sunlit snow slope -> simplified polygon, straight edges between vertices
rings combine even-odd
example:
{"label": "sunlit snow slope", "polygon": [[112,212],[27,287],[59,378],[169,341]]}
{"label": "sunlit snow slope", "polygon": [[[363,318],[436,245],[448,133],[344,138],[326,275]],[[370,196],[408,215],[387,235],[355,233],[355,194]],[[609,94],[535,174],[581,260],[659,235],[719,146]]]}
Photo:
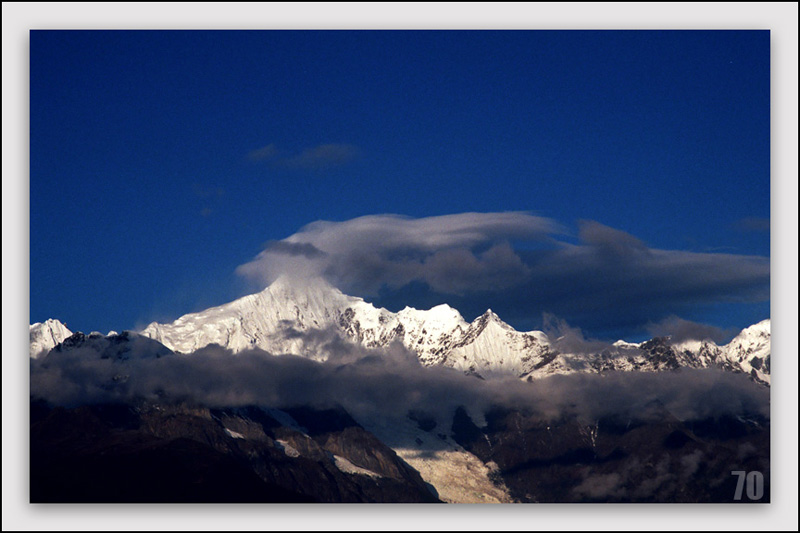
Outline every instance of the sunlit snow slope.
{"label": "sunlit snow slope", "polygon": [[30,357],[34,359],[46,354],[54,347],[73,334],[63,323],[55,319],[49,319],[42,323],[38,322],[30,325]]}

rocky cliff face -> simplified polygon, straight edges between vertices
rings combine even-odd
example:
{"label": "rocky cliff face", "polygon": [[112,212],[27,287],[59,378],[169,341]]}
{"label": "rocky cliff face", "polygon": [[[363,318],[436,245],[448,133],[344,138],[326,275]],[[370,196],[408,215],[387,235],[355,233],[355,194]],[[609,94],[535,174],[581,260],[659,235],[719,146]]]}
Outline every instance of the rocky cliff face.
{"label": "rocky cliff face", "polygon": [[582,502],[652,503],[663,502],[704,502],[733,503],[738,479],[730,474],[732,470],[757,471],[764,477],[764,491],[757,499],[742,498],[740,503],[766,503],[770,501],[769,480],[769,421],[765,419],[724,416],[680,421],[658,405],[653,405],[647,416],[634,418],[614,416],[591,420],[568,416],[557,420],[544,420],[523,409],[496,408],[487,413],[485,426],[478,427],[464,410],[457,411],[452,424],[454,439],[484,462],[496,465],[496,475],[509,489],[516,501],[549,503]]}
{"label": "rocky cliff face", "polygon": [[35,503],[106,502],[174,503],[225,502],[352,502],[438,502],[438,498],[416,471],[403,462],[393,451],[340,410],[317,410],[306,407],[291,412],[299,417],[297,421],[287,412],[258,408],[212,409],[184,404],[93,405],[69,409],[53,408],[41,403],[33,403],[31,433],[31,501]]}
{"label": "rocky cliff face", "polygon": [[[415,503],[444,501],[463,502],[735,502],[736,482],[730,471],[760,472],[765,481],[759,498],[743,498],[739,503],[770,502],[769,420],[759,416],[713,416],[679,420],[657,402],[636,416],[618,414],[592,419],[566,414],[558,418],[542,417],[530,408],[493,407],[479,426],[462,407],[456,410],[447,426],[435,425],[421,412],[408,414],[407,426],[418,425],[414,442],[404,442],[395,427],[381,439],[358,423],[341,407],[321,409],[306,406],[278,409],[253,406],[217,409],[183,403],[99,404],[66,409],[34,401],[31,405],[31,501],[35,503],[166,502],[177,503],[316,502],[339,503],[396,502]],[[414,468],[383,441],[391,442],[413,462]]]}

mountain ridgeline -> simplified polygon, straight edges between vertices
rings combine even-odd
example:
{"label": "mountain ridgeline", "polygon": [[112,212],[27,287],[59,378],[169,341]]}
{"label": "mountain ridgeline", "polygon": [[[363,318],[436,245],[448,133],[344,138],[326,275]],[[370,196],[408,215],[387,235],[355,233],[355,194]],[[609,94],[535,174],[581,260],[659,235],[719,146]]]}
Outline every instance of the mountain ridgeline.
{"label": "mountain ridgeline", "polygon": [[[770,501],[770,422],[769,418],[770,320],[746,328],[724,347],[707,340],[674,342],[661,336],[642,343],[602,343],[552,338],[540,331],[518,332],[490,310],[469,323],[447,304],[421,311],[409,307],[394,313],[346,295],[319,279],[298,285],[283,277],[261,292],[164,324],[152,323],[140,332],[74,334],[56,319],[31,325],[31,502],[83,502],[418,502],[489,503],[536,502],[721,502],[754,503]],[[737,499],[737,480],[730,472],[756,472],[764,484]]]}

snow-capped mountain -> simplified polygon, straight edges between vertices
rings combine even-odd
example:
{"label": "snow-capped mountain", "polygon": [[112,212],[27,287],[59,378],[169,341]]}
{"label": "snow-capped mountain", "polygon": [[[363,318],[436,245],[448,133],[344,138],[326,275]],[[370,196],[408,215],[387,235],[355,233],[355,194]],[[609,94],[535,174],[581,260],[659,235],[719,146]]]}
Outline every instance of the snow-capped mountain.
{"label": "snow-capped mountain", "polygon": [[[454,413],[423,409],[367,410],[314,411],[311,407],[274,404],[241,407],[236,395],[213,396],[212,407],[177,403],[159,387],[152,397],[140,395],[143,368],[157,375],[174,363],[212,360],[186,355],[214,343],[237,353],[255,347],[276,355],[292,354],[317,360],[401,343],[426,366],[442,365],[482,378],[509,376],[532,381],[558,374],[663,371],[684,368],[716,368],[745,373],[759,383],[770,384],[770,320],[748,327],[724,347],[709,341],[674,342],[665,336],[638,343],[619,341],[612,344],[551,337],[540,331],[518,332],[489,309],[470,323],[446,303],[425,311],[408,307],[395,313],[343,293],[322,280],[299,282],[283,277],[258,293],[163,324],[153,323],[140,332],[73,334],[57,320],[31,325],[31,357],[36,358],[32,388],[56,400],[86,395],[93,401],[134,397],[130,408],[99,408],[87,421],[88,411],[64,412],[82,428],[97,416],[113,417],[101,432],[121,424],[133,450],[152,442],[172,442],[199,463],[229,457],[221,480],[245,479],[249,469],[279,494],[263,498],[304,496],[316,501],[402,501],[411,494],[416,502],[437,499],[448,502],[595,501],[594,482],[622,472],[633,472],[632,487],[648,487],[653,473],[643,467],[652,456],[666,457],[673,471],[682,472],[703,453],[714,466],[711,477],[730,472],[731,465],[765,471],[759,457],[768,456],[769,421],[750,416],[724,419],[677,420],[667,411],[632,425],[629,412],[620,421],[612,416],[587,422],[574,413],[550,420],[500,405],[475,418],[460,406]],[[693,478],[666,483],[651,494],[614,490],[612,496],[620,501],[729,501],[729,486],[716,495],[707,495],[708,477]],[[119,432],[111,432],[99,447],[97,469],[106,478],[107,456],[119,453]],[[52,449],[45,446],[38,456],[38,488],[49,486]],[[727,440],[732,423],[743,449],[759,450],[744,467]],[[43,416],[34,434],[48,442],[52,422],[62,430],[74,422]],[[69,431],[75,451],[84,453],[86,434],[97,447],[95,432]],[[290,358],[266,358],[268,362],[280,361],[335,371],[338,383],[345,368],[317,365]],[[243,500],[266,489],[260,485],[237,493]],[[94,387],[63,387],[62,383],[79,383],[88,374]],[[464,382],[482,387],[495,384],[464,378]],[[743,380],[734,380],[765,393],[769,390]],[[65,479],[84,474],[66,470]],[[217,406],[220,397],[236,401]],[[358,397],[347,409],[363,404]],[[527,390],[538,387],[511,383]],[[60,392],[78,390],[69,397]]]}
{"label": "snow-capped mountain", "polygon": [[54,347],[73,334],[65,325],[56,319],[49,319],[42,323],[38,322],[30,325],[30,357],[34,359],[47,354]]}
{"label": "snow-capped mountain", "polygon": [[302,333],[336,328],[366,346],[384,345],[391,339],[380,337],[385,328],[379,327],[389,320],[391,313],[383,309],[378,309],[358,298],[347,296],[321,280],[308,281],[301,287],[285,278],[281,278],[261,292],[244,297],[224,305],[185,315],[170,324],[151,323],[141,333],[162,343],[176,352],[189,353],[210,344],[217,344],[236,352],[255,347],[277,354],[284,353],[302,355],[315,359],[324,358],[303,338]]}
{"label": "snow-capped mountain", "polygon": [[367,348],[384,347],[394,341],[400,341],[407,348],[415,352],[425,366],[441,364],[476,374],[511,373],[520,375],[542,366],[552,357],[547,336],[541,332],[517,332],[490,310],[469,324],[458,311],[444,303],[429,310],[419,310],[408,307],[396,313],[372,305],[359,298],[345,295],[324,281],[319,279],[307,282],[301,287],[286,278],[281,278],[261,292],[241,298],[231,303],[181,317],[171,324],[152,323],[141,332],[178,352],[187,353],[213,343],[229,348],[235,352],[254,347],[273,353],[288,353],[319,359],[327,358],[325,347],[314,341],[319,337],[312,333],[322,331],[341,336]]}
{"label": "snow-capped mountain", "polygon": [[732,365],[738,364],[742,370],[756,379],[770,383],[770,347],[771,343],[770,320],[767,319],[745,329],[730,342],[725,348],[725,356]]}
{"label": "snow-capped mountain", "polygon": [[426,311],[408,307],[396,313],[376,307],[360,298],[346,295],[321,279],[297,282],[283,276],[261,292],[201,312],[188,314],[169,324],[150,323],[141,333],[177,352],[188,353],[211,344],[217,344],[236,352],[251,348],[259,348],[274,354],[295,354],[321,361],[328,358],[330,341],[344,339],[367,348],[384,347],[397,340],[416,354],[423,365],[444,365],[483,377],[499,374],[514,375],[531,380],[554,374],[619,371],[659,371],[687,367],[697,368],[716,367],[747,373],[760,382],[769,383],[770,320],[766,320],[744,330],[729,345],[719,346],[710,341],[671,342],[669,338],[661,337],[637,344],[620,341],[596,349],[578,351],[560,348],[559,339],[552,340],[542,331],[518,332],[490,310],[469,323],[454,309],[444,303]]}
{"label": "snow-capped mountain", "polygon": [[549,364],[528,374],[528,378],[533,379],[557,373],[624,371],[660,371],[681,368],[707,368],[714,367],[747,374],[755,381],[766,384],[770,384],[770,320],[767,319],[745,329],[727,345],[720,346],[709,340],[692,340],[673,343],[669,337],[656,337],[643,343],[630,343],[620,340],[605,349],[590,353],[560,353],[554,349],[554,357]]}

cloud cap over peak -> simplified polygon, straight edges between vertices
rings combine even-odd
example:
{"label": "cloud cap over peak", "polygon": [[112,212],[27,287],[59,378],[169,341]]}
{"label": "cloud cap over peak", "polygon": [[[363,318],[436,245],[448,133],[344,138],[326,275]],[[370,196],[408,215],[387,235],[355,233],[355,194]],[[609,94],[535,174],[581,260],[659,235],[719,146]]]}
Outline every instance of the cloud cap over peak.
{"label": "cloud cap over peak", "polygon": [[[364,216],[340,222],[314,221],[287,238],[270,243],[257,257],[236,269],[239,274],[264,286],[286,273],[301,277],[322,277],[346,293],[369,298],[378,305],[389,308],[426,307],[447,301],[465,316],[476,316],[488,308],[495,309],[505,320],[530,327],[542,327],[536,321],[548,312],[590,331],[599,328],[607,331],[632,328],[641,333],[671,316],[699,317],[687,311],[736,304],[749,304],[769,301],[770,266],[768,257],[656,249],[629,233],[591,220],[579,220],[576,242],[566,227],[555,221],[526,212],[466,213],[420,218],[388,214]],[[720,331],[706,331],[713,338],[719,338]]]}
{"label": "cloud cap over peak", "polygon": [[285,272],[325,277],[342,289],[374,294],[383,286],[399,288],[413,281],[423,281],[435,290],[450,294],[462,294],[471,290],[513,286],[524,281],[528,274],[527,268],[509,244],[509,240],[528,241],[548,241],[551,234],[563,233],[563,228],[552,220],[523,212],[504,212],[500,213],[465,213],[415,219],[398,215],[369,215],[341,222],[318,221],[305,226],[297,233],[283,240],[271,244],[252,261],[237,268],[239,274],[264,284],[270,283]]}

